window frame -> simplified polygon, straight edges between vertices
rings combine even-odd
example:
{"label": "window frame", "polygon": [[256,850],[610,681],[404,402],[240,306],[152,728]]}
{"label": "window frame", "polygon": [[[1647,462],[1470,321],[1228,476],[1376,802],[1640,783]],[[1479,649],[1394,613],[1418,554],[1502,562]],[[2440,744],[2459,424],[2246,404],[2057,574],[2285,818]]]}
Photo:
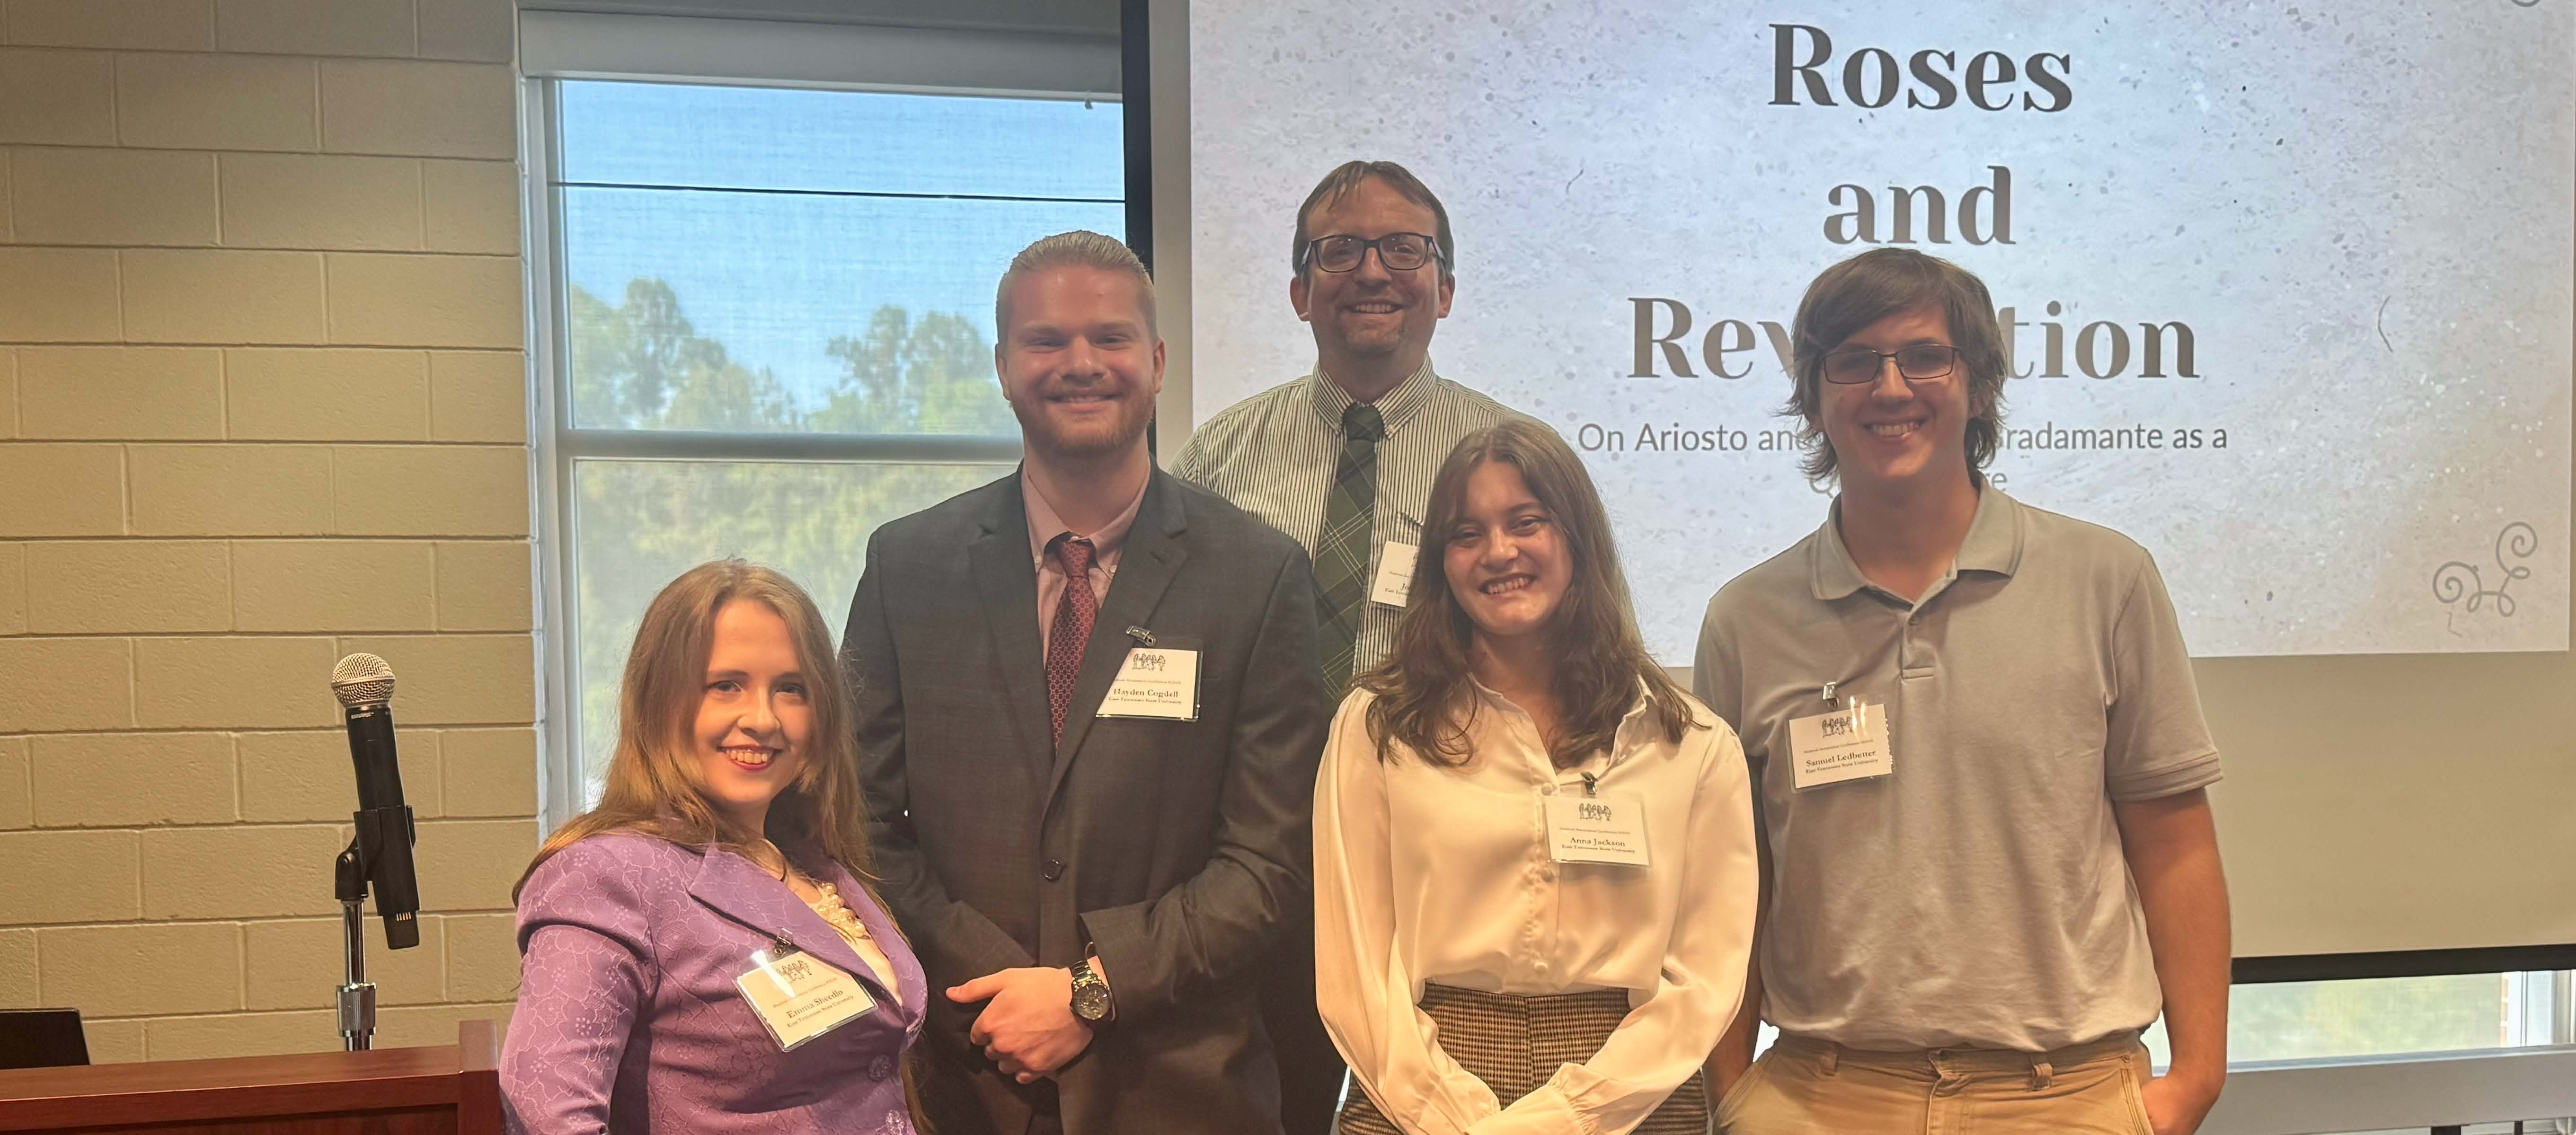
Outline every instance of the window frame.
{"label": "window frame", "polygon": [[594,80],[1090,101],[1120,104],[1121,42],[1106,36],[530,11],[521,14],[522,217],[528,291],[527,339],[531,382],[531,503],[538,570],[536,635],[539,670],[539,820],[548,833],[586,808],[576,629],[580,624],[571,493],[576,462],[589,459],[867,464],[1008,464],[1022,455],[1018,437],[905,434],[790,434],[576,428],[570,404],[568,251],[563,230],[561,83]]}

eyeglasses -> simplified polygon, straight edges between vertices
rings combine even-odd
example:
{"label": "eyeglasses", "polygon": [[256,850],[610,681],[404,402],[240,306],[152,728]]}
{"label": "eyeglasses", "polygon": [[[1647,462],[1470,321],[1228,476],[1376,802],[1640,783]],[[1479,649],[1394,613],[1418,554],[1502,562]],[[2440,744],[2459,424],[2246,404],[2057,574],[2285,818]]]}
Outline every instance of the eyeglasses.
{"label": "eyeglasses", "polygon": [[1375,248],[1384,267],[1390,271],[1407,271],[1417,269],[1438,256],[1434,238],[1420,233],[1396,232],[1372,240],[1348,235],[1328,236],[1310,241],[1306,253],[1307,263],[1326,272],[1341,273],[1357,270],[1368,249]]}
{"label": "eyeglasses", "polygon": [[1959,351],[1955,346],[1937,344],[1917,344],[1904,347],[1894,352],[1882,352],[1863,347],[1848,347],[1826,354],[1822,369],[1824,380],[1834,384],[1855,385],[1875,382],[1883,369],[1881,360],[1894,359],[1902,377],[1909,381],[1925,381],[1947,376],[1955,367]]}

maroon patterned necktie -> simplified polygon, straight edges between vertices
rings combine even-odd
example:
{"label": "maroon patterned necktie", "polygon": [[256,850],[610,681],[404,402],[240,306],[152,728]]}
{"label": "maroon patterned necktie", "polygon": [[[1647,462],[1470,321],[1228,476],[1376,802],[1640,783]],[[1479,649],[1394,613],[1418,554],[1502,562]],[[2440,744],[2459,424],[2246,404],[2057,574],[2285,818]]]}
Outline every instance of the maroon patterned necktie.
{"label": "maroon patterned necktie", "polygon": [[1051,621],[1045,660],[1045,666],[1055,746],[1061,746],[1065,721],[1082,663],[1084,649],[1096,618],[1098,601],[1087,578],[1095,550],[1090,541],[1064,533],[1049,543],[1048,552],[1064,573],[1067,586]]}

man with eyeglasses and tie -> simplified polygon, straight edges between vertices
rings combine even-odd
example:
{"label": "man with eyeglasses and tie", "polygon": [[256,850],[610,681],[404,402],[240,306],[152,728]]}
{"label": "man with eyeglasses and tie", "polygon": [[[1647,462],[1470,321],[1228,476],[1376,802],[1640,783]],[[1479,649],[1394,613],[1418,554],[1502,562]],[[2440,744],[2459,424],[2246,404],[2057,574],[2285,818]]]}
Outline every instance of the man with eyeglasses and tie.
{"label": "man with eyeglasses and tie", "polygon": [[[1986,287],[1959,266],[1910,250],[1880,248],[1831,267],[1811,284],[1795,316],[1792,409],[1802,418],[1809,478],[1840,485],[1823,526],[1727,584],[1709,604],[1695,660],[1695,692],[1738,731],[1753,777],[1765,891],[1744,1010],[1709,1062],[1721,1133],[1953,1131],[1966,1133],[2193,1132],[2224,1084],[2230,950],[2228,901],[2206,788],[2221,775],[2172,605],[2148,552],[2114,531],[2017,503],[1981,474],[1998,445],[2006,352]],[[2171,1041],[2171,1068],[2155,1077],[2138,1034],[2162,1015]],[[1766,1018],[1782,1035],[1754,1064],[1754,1028]]]}
{"label": "man with eyeglasses and tie", "polygon": [[[1312,373],[1241,401],[1200,425],[1172,466],[1175,475],[1199,483],[1302,543],[1312,556],[1318,594],[1319,643],[1328,694],[1338,702],[1354,676],[1382,659],[1404,601],[1432,479],[1459,440],[1514,413],[1487,396],[1434,373],[1429,344],[1455,293],[1455,245],[1445,207],[1415,175],[1394,161],[1350,161],[1328,173],[1299,207],[1292,248],[1290,304],[1313,331],[1318,358]],[[1338,1107],[1345,1069],[1315,1011],[1311,932],[1302,924],[1266,974],[1262,1006],[1280,1061],[1287,1135],[1324,1135]]]}

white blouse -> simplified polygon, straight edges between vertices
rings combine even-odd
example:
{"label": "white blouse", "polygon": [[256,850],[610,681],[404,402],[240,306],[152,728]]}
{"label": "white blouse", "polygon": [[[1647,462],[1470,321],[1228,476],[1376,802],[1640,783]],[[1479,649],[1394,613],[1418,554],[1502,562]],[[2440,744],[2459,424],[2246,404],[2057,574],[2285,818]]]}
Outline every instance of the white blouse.
{"label": "white blouse", "polygon": [[[1704,1062],[1741,1002],[1754,921],[1757,875],[1747,768],[1735,733],[1699,702],[1682,695],[1697,725],[1673,743],[1656,726],[1641,695],[1619,727],[1613,747],[1575,769],[1556,771],[1527,713],[1481,685],[1468,732],[1472,757],[1463,767],[1432,764],[1400,745],[1381,763],[1366,724],[1369,692],[1354,691],[1337,712],[1319,774],[1314,820],[1318,1000],[1324,1023],[1361,1085],[1389,1118],[1412,1135],[1539,1133],[1623,1135],[1645,1119]],[[1562,1066],[1545,1084],[1509,1107],[1437,1045],[1435,1023],[1417,1007],[1426,983],[1523,996],[1625,989],[1632,1009],[1595,1057]],[[1584,790],[1587,772],[1601,794],[1633,794],[1645,803],[1648,867],[1553,862],[1541,797]]]}

